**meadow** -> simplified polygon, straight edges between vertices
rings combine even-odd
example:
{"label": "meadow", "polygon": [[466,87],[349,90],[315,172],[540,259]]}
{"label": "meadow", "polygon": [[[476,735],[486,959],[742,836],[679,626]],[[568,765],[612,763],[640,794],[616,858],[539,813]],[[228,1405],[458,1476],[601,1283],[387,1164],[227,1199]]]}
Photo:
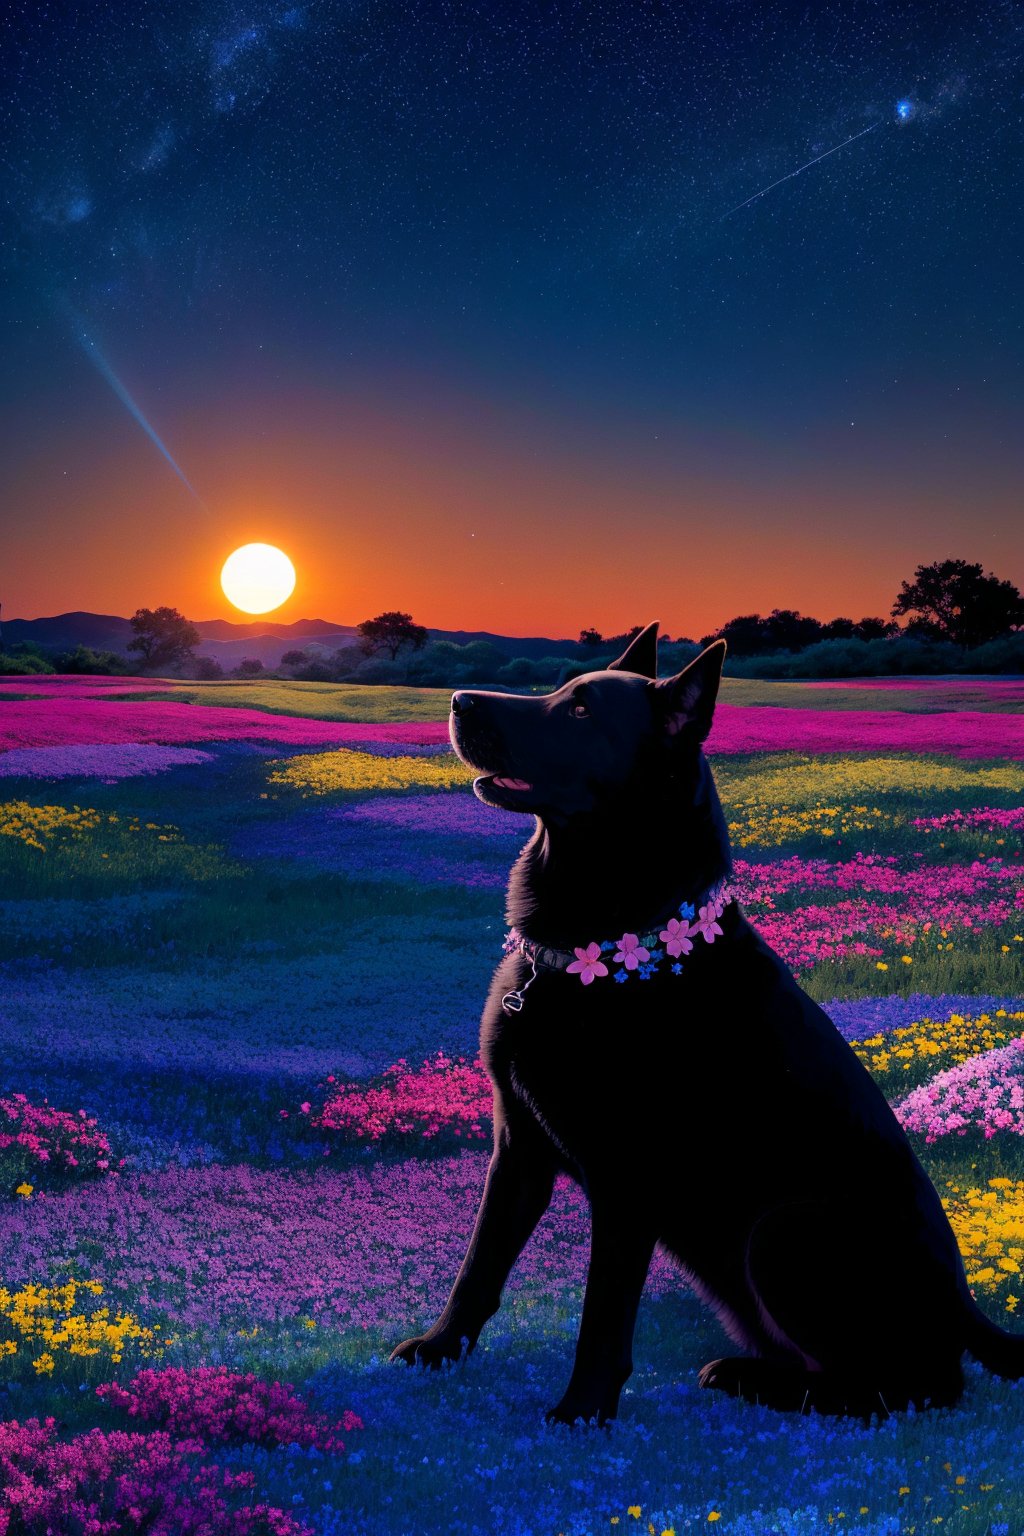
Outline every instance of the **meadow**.
{"label": "meadow", "polygon": [[[581,1310],[590,1226],[583,1194],[564,1178],[470,1359],[434,1374],[387,1363],[392,1347],[434,1320],[464,1255],[488,1161],[491,1095],[476,1054],[480,1005],[501,950],[506,872],[534,823],[480,805],[447,740],[447,691],[279,682],[184,684],[129,679],[28,677],[0,684],[0,1536],[153,1531],[158,1536],[589,1536],[615,1528],[660,1536],[681,1532],[1024,1533],[1024,1385],[997,1380],[971,1361],[960,1406],[860,1423],[771,1412],[696,1389],[697,1368],[732,1346],[660,1250],[650,1268],[621,1415],[605,1432],[542,1423],[567,1381]],[[979,1304],[1012,1330],[1024,1325],[1024,682],[970,678],[812,684],[727,681],[708,749],[730,826],[742,904],[882,1085],[945,1200]],[[820,1254],[820,1284],[844,1262],[837,1252]],[[862,1301],[882,1313],[885,1288]],[[644,1104],[622,1106],[642,1126]]]}

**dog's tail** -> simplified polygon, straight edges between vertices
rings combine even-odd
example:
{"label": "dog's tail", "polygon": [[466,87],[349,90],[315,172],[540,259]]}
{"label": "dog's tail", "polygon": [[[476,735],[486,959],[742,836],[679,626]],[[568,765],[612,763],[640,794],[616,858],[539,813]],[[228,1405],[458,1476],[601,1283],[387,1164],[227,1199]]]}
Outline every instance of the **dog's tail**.
{"label": "dog's tail", "polygon": [[1024,1334],[1010,1333],[988,1318],[969,1295],[965,1298],[967,1305],[967,1324],[966,1347],[975,1358],[989,1370],[1002,1377],[1014,1380],[1024,1377]]}

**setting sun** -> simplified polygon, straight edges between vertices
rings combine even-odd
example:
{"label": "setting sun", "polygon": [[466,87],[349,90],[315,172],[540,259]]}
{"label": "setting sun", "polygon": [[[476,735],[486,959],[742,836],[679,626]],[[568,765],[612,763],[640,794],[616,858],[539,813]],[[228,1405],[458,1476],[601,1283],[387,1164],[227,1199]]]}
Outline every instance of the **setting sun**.
{"label": "setting sun", "polygon": [[276,609],[292,594],[296,583],[296,572],[291,560],[279,548],[263,543],[252,543],[236,549],[228,558],[221,571],[221,586],[228,600],[237,608],[247,613],[264,614]]}

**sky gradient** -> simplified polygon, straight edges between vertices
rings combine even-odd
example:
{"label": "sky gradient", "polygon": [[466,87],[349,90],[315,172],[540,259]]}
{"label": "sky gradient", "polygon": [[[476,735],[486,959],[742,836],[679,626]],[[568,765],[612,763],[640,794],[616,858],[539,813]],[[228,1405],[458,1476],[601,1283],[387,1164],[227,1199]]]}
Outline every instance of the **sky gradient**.
{"label": "sky gradient", "polygon": [[607,633],[657,617],[666,633],[700,635],[736,613],[787,605],[823,618],[885,613],[918,562],[964,556],[1024,586],[1023,290],[1020,282],[1023,12],[1006,4],[942,8],[849,0],[835,6],[612,4],[143,3],[80,7],[21,4],[2,45],[3,296],[0,300],[0,599],[5,617],[173,604],[195,618],[241,617],[219,592],[218,569],[237,544],[261,539],[284,547],[299,571],[295,595],[272,617],[354,621],[401,607],[429,626],[568,636],[591,624]]}

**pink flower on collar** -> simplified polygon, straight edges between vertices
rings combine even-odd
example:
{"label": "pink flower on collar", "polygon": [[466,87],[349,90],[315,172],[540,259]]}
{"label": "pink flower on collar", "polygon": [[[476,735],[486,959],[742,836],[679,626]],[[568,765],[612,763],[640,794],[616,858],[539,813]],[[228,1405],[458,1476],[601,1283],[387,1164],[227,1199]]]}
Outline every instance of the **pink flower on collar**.
{"label": "pink flower on collar", "polygon": [[608,967],[600,959],[601,950],[599,943],[591,942],[585,949],[577,945],[574,949],[577,959],[566,967],[568,974],[579,974],[584,985],[590,985],[595,978],[608,975]]}
{"label": "pink flower on collar", "polygon": [[667,927],[659,933],[659,937],[665,945],[667,953],[676,958],[690,953],[693,947],[691,934],[697,931],[685,920],[680,920],[674,917],[668,920]]}
{"label": "pink flower on collar", "polygon": [[625,933],[618,942],[619,947],[612,957],[614,961],[623,963],[627,971],[636,969],[640,963],[648,961],[650,957],[649,951],[641,945],[637,933]]}
{"label": "pink flower on collar", "polygon": [[701,931],[707,943],[713,943],[715,935],[723,935],[723,931],[716,919],[720,914],[716,909],[716,903],[711,902],[700,908],[699,915],[694,925],[694,931]]}

